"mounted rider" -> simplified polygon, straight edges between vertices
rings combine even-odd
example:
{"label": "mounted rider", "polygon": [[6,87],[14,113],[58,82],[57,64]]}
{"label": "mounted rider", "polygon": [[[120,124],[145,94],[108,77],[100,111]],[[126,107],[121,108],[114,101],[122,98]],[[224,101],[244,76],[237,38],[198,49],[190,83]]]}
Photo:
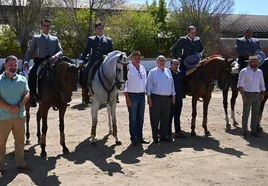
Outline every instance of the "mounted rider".
{"label": "mounted rider", "polygon": [[37,35],[36,35],[32,38],[30,47],[28,49],[24,59],[24,69],[29,69],[29,62],[32,57],[33,53],[34,55],[35,53],[34,64],[29,74],[29,78],[30,98],[30,104],[32,107],[36,107],[37,91],[36,92],[37,82],[37,70],[41,63],[45,61],[45,60],[49,60],[53,63],[58,60],[58,58],[62,56],[63,55],[63,51],[59,41],[58,37],[50,35],[49,33],[51,26],[51,21],[47,19],[45,19],[41,21],[41,34]]}
{"label": "mounted rider", "polygon": [[113,51],[113,43],[111,38],[104,36],[104,24],[102,23],[96,23],[95,26],[96,36],[92,36],[88,37],[86,45],[81,57],[81,59],[83,62],[83,64],[87,64],[85,68],[81,71],[81,78],[80,83],[82,88],[87,90],[86,91],[86,95],[82,95],[85,96],[86,102],[89,101],[88,90],[89,92],[88,86],[87,88],[88,81],[88,77],[90,69],[93,65],[93,64],[97,63],[96,66],[98,69],[102,63],[104,59],[104,56]]}

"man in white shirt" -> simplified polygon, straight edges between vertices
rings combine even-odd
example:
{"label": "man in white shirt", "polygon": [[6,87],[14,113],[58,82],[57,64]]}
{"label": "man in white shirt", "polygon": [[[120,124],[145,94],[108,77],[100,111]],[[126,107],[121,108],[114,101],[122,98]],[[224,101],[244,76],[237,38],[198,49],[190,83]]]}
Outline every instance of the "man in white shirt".
{"label": "man in white shirt", "polygon": [[[157,57],[157,67],[153,68],[149,73],[146,85],[146,91],[150,112],[150,118],[152,130],[152,135],[154,143],[158,143],[158,138],[160,135],[160,141],[172,142],[174,140],[168,134],[169,119],[171,104],[175,104],[175,90],[173,78],[171,73],[169,69],[165,68],[166,60],[164,56],[161,55]],[[159,126],[160,123],[160,128]]]}
{"label": "man in white shirt", "polygon": [[145,141],[143,138],[143,134],[142,132],[144,120],[145,102],[145,88],[147,77],[146,71],[143,65],[140,64],[141,56],[141,55],[140,51],[134,51],[131,56],[132,61],[133,62],[129,64],[128,79],[126,82],[124,92],[129,113],[129,127],[131,143],[134,147],[135,146],[140,143],[148,144],[149,142]]}
{"label": "man in white shirt", "polygon": [[259,112],[260,106],[261,101],[264,99],[265,87],[263,74],[262,70],[258,69],[258,64],[259,60],[258,56],[249,56],[249,66],[248,66],[240,71],[238,83],[238,87],[243,99],[243,109],[242,124],[243,136],[246,137],[247,135],[247,126],[250,109],[251,109],[251,136],[255,137],[259,137],[259,136],[256,131],[257,125],[257,120]]}

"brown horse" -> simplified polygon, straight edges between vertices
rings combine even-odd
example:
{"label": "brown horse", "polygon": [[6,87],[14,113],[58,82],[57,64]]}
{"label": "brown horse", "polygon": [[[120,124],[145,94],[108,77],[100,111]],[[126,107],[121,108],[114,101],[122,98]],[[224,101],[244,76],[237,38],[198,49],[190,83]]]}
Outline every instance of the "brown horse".
{"label": "brown horse", "polygon": [[[45,149],[46,145],[46,135],[48,126],[47,125],[47,120],[48,112],[51,107],[55,110],[59,110],[59,115],[60,143],[63,148],[63,153],[68,153],[69,151],[65,144],[64,123],[64,117],[67,105],[71,100],[72,92],[78,81],[77,75],[78,73],[78,68],[69,60],[61,59],[49,68],[44,74],[39,81],[39,95],[40,99],[38,100],[39,106],[37,114],[37,133],[38,141],[41,145],[41,156],[45,158],[47,154]],[[26,106],[26,113],[27,111],[26,120],[26,135],[27,139],[26,143],[29,142],[29,123],[30,117],[29,110],[29,102]],[[40,130],[40,122],[42,119],[42,136]]]}
{"label": "brown horse", "polygon": [[204,129],[205,135],[211,135],[207,128],[207,122],[208,106],[211,99],[211,95],[214,88],[214,82],[217,81],[220,89],[224,89],[227,86],[228,74],[231,70],[231,63],[236,59],[225,59],[218,55],[214,55],[203,60],[203,65],[199,69],[189,76],[188,75],[187,79],[189,83],[190,93],[186,94],[192,96],[192,109],[191,132],[191,136],[196,136],[195,128],[196,122],[197,111],[196,106],[197,106],[197,102],[201,97],[203,100],[203,125],[202,125]]}

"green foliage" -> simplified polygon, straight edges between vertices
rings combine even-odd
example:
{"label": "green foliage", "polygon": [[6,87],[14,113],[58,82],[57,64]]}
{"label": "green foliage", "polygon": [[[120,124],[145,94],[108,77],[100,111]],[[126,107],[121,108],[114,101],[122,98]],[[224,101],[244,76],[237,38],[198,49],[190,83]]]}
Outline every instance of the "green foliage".
{"label": "green foliage", "polygon": [[113,40],[116,49],[124,51],[131,52],[136,49],[142,50],[144,56],[154,55],[157,50],[156,41],[158,30],[153,17],[150,13],[139,11],[141,12],[129,11],[124,11],[116,15],[110,17],[109,22],[109,26],[108,24],[109,29],[106,29],[106,35],[110,36]]}
{"label": "green foliage", "polygon": [[20,47],[17,45],[16,40],[16,36],[14,32],[7,26],[2,26],[1,28],[0,37],[1,35],[0,44],[0,57],[5,57],[12,54],[18,56],[18,55],[20,52]]}
{"label": "green foliage", "polygon": [[90,14],[89,9],[83,9],[75,10],[73,9],[65,10],[60,9],[55,12],[54,16],[53,25],[53,31],[55,31],[61,42],[64,52],[65,55],[72,57],[78,57],[83,51],[85,44],[87,36],[88,30],[88,24],[89,16]]}

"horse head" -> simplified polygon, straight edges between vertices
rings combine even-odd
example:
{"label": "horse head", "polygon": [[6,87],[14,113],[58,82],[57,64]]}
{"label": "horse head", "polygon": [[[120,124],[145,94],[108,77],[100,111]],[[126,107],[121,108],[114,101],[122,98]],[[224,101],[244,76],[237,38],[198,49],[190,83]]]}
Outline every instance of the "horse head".
{"label": "horse head", "polygon": [[231,58],[231,59],[226,58],[225,57],[224,62],[220,67],[218,81],[218,86],[221,90],[225,90],[228,86],[228,80],[229,75],[232,71],[232,63],[235,61],[236,57],[235,58]]}
{"label": "horse head", "polygon": [[73,64],[69,62],[64,61],[60,63],[56,66],[56,72],[57,82],[61,99],[65,103],[69,103],[71,100],[72,92],[75,88],[78,82],[78,71],[79,69]]}
{"label": "horse head", "polygon": [[120,90],[123,90],[124,88],[125,83],[127,80],[128,66],[129,62],[128,62],[126,54],[123,51],[119,56],[117,61],[116,68],[116,76],[115,83],[116,87]]}

